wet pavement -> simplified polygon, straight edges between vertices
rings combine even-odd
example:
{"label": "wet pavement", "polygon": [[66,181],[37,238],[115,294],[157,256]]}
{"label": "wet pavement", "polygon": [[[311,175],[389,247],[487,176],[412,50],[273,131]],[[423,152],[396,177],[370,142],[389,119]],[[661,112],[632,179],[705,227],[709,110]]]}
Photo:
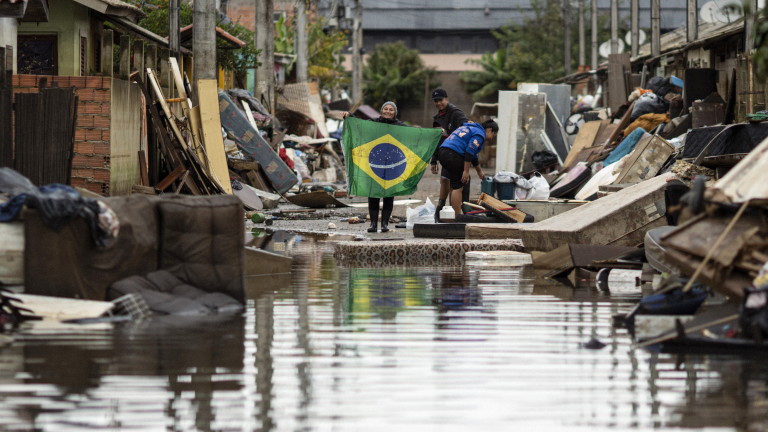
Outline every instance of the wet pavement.
{"label": "wet pavement", "polygon": [[[311,236],[273,235],[270,249],[282,249],[296,259],[291,275],[248,278],[248,304],[243,316],[204,318],[162,318],[123,324],[67,327],[27,323],[15,336],[15,342],[0,348],[0,430],[80,431],[84,430],[317,431],[468,431],[520,431],[683,430],[758,431],[768,428],[768,368],[761,358],[718,356],[678,356],[635,349],[627,332],[611,326],[611,315],[630,309],[640,296],[629,289],[619,296],[600,293],[586,284],[576,288],[536,278],[531,267],[458,266],[434,268],[355,268],[336,266],[330,245]],[[607,345],[598,351],[584,347],[592,337]]]}

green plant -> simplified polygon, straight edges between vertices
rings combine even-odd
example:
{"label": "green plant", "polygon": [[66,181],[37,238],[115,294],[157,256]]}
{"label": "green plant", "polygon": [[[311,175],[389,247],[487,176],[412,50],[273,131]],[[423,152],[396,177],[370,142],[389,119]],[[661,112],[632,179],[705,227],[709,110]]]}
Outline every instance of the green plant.
{"label": "green plant", "polygon": [[408,105],[423,102],[424,82],[434,74],[434,68],[426,68],[417,50],[408,49],[402,41],[392,43],[380,44],[372,51],[363,69],[364,87],[364,101],[370,105],[377,106],[388,100],[395,102],[401,110]]}
{"label": "green plant", "polygon": [[[245,79],[246,69],[259,66],[258,56],[261,51],[255,48],[254,33],[241,25],[234,23],[216,23],[219,27],[246,43],[244,47],[237,49],[233,49],[224,41],[217,38],[217,63],[222,69],[234,72],[237,86],[245,87]],[[169,0],[128,0],[133,4],[141,8],[147,15],[137,23],[142,27],[162,36],[168,36],[169,30],[168,26],[169,18]],[[191,24],[193,20],[193,8],[185,2],[180,2],[179,21],[181,27]]]}
{"label": "green plant", "polygon": [[333,28],[327,27],[327,21],[324,17],[311,24],[308,31],[309,63],[308,76],[318,80],[321,87],[334,88],[344,85],[348,80],[347,76],[342,65],[343,60],[342,53],[347,44],[347,32]]}

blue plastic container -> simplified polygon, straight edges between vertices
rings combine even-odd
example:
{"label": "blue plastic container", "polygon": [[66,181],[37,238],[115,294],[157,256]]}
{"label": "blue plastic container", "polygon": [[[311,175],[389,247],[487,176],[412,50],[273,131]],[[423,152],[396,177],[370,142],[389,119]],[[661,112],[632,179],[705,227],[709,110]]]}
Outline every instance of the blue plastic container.
{"label": "blue plastic container", "polygon": [[484,177],[481,183],[481,192],[485,193],[491,196],[494,196],[496,191],[496,185],[492,176],[487,176],[485,177]]}
{"label": "blue plastic container", "polygon": [[495,183],[497,198],[501,200],[511,200],[515,198],[515,183]]}

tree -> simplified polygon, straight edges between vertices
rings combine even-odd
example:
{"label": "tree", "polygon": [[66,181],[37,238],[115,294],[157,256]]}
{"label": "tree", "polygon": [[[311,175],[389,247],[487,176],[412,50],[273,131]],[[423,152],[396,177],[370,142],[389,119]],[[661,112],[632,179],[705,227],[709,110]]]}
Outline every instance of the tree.
{"label": "tree", "polygon": [[[317,79],[321,88],[336,88],[344,84],[348,80],[342,65],[343,58],[341,54],[347,44],[347,36],[344,31],[329,27],[326,18],[320,18],[309,25],[307,38],[309,55],[308,62],[308,75],[310,79]],[[287,54],[294,54],[294,24],[287,21],[282,16],[276,24],[275,41],[275,52]],[[293,62],[286,68],[289,73]]]}
{"label": "tree", "polygon": [[[222,69],[234,72],[236,85],[240,87],[245,87],[245,78],[247,69],[259,66],[258,56],[260,52],[254,45],[254,33],[241,25],[230,22],[220,22],[216,25],[246,43],[244,47],[237,49],[233,49],[224,42],[217,38],[217,63]],[[147,15],[137,23],[142,27],[162,36],[168,36],[169,4],[167,0],[131,0],[135,5],[140,7]],[[185,2],[180,2],[179,23],[183,27],[193,23],[193,8]]]}
{"label": "tree", "polygon": [[379,45],[373,51],[363,69],[364,87],[364,99],[367,104],[377,106],[387,101],[394,101],[400,109],[409,105],[423,101],[423,94],[426,80],[434,74],[434,68],[426,68],[417,51],[409,49],[402,41]]}
{"label": "tree", "polygon": [[[470,60],[481,67],[481,71],[468,71],[461,74],[461,79],[476,100],[493,99],[498,90],[514,90],[519,82],[549,82],[564,75],[562,43],[565,28],[562,13],[560,0],[534,0],[531,4],[532,14],[520,24],[511,24],[491,32],[499,42],[499,48],[496,52],[484,54],[480,60]],[[606,16],[598,21],[600,40],[607,40]],[[573,44],[572,52],[577,50],[578,28],[571,26]],[[573,61],[577,61],[576,56],[572,56]]]}

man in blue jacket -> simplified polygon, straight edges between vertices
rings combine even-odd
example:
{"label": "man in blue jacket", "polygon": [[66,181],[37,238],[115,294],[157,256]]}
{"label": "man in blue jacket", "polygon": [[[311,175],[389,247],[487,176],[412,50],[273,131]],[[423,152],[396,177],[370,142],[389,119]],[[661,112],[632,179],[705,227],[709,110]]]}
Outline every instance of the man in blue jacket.
{"label": "man in blue jacket", "polygon": [[467,122],[455,130],[451,134],[440,146],[438,150],[438,159],[448,176],[451,190],[450,203],[454,210],[456,215],[462,214],[462,197],[463,189],[470,179],[469,171],[473,161],[482,149],[485,141],[493,139],[498,131],[498,124],[491,119],[482,124]]}

